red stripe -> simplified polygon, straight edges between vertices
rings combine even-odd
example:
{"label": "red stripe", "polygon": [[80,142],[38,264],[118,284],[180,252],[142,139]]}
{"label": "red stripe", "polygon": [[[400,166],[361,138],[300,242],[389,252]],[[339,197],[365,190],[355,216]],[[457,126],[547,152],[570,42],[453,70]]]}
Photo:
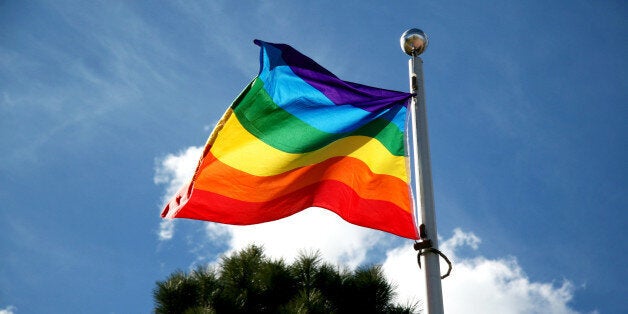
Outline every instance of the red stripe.
{"label": "red stripe", "polygon": [[417,232],[412,215],[408,212],[390,202],[377,200],[363,199],[347,185],[336,181],[321,181],[266,202],[249,202],[238,200],[207,191],[194,189],[190,198],[176,214],[175,218],[186,218],[211,221],[221,223],[237,225],[245,225],[254,224],[277,220],[291,215],[309,207],[319,207],[331,210],[350,223],[395,234],[402,237],[413,239],[418,239]]}

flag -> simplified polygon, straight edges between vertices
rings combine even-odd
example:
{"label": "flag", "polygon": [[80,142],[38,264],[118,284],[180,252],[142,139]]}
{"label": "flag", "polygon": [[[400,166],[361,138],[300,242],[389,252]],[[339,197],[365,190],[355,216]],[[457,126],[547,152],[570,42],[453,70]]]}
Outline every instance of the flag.
{"label": "flag", "polygon": [[235,225],[249,225],[281,219],[311,207],[321,207],[336,213],[349,223],[380,230],[411,239],[417,239],[417,230],[414,222],[404,134],[408,101],[411,94],[371,87],[342,80],[290,46],[254,40],[261,48],[259,74],[242,92],[227,110],[209,137],[193,177],[165,206],[161,217],[195,219]]}

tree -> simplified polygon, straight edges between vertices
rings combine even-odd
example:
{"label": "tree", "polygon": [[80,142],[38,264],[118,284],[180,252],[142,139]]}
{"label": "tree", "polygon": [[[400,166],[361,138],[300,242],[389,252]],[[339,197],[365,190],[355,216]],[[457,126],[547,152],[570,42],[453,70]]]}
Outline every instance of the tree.
{"label": "tree", "polygon": [[157,282],[157,287],[154,291],[154,297],[156,305],[156,313],[213,313],[212,305],[213,297],[219,286],[218,279],[212,269],[199,267],[189,274],[179,271],[174,272],[165,281]]}
{"label": "tree", "polygon": [[353,271],[336,267],[322,261],[319,252],[301,253],[292,265],[288,265],[282,260],[273,260],[266,256],[260,246],[252,245],[230,256],[223,257],[217,268],[199,267],[189,273],[176,271],[163,281],[158,281],[153,293],[156,313],[357,313],[415,313],[419,304],[400,305],[391,303],[395,295],[393,285],[386,281],[380,266],[361,267]]}

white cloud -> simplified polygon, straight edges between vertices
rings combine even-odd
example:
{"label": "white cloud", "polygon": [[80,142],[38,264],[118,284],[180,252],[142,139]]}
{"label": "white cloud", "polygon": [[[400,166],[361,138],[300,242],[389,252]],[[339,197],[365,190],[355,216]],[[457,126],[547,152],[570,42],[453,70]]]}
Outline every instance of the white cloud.
{"label": "white cloud", "polygon": [[0,314],[14,314],[17,309],[15,306],[7,306],[6,308],[2,309],[0,309]]}
{"label": "white cloud", "polygon": [[160,222],[159,230],[158,235],[160,240],[171,240],[174,235],[174,229],[175,225],[174,224],[174,220],[169,219],[165,219]]}
{"label": "white cloud", "polygon": [[156,172],[154,178],[154,184],[166,184],[165,196],[161,199],[165,202],[169,199],[168,198],[177,192],[179,188],[189,181],[191,178],[197,165],[197,163],[202,153],[203,147],[198,147],[192,146],[176,154],[169,154],[157,161]]}
{"label": "white cloud", "polygon": [[230,236],[229,243],[230,251],[241,249],[253,243],[263,245],[266,253],[270,256],[283,258],[289,261],[293,260],[301,250],[312,251],[319,250],[324,259],[333,263],[345,265],[351,268],[356,267],[365,261],[368,251],[379,244],[383,244],[386,238],[382,232],[360,227],[347,223],[334,213],[320,208],[310,208],[292,216],[273,222],[249,226],[230,226],[211,223],[207,225],[207,232],[210,237],[214,237],[218,234],[227,232]]}
{"label": "white cloud", "polygon": [[[154,180],[154,184],[166,184],[165,193],[162,199],[162,203],[165,204],[171,196],[175,194],[179,188],[189,181],[193,174],[199,159],[202,153],[203,147],[198,147],[192,146],[176,154],[169,154],[165,157],[157,160],[156,164]],[[160,228],[158,234],[160,240],[168,240],[172,238],[174,234],[174,220],[163,220],[160,224]]]}
{"label": "white cloud", "polygon": [[[310,208],[293,216],[273,222],[249,226],[234,226],[211,223],[205,224],[205,242],[227,244],[226,254],[243,248],[253,243],[263,245],[267,255],[276,258],[283,258],[290,261],[302,250],[319,250],[324,260],[353,268],[365,263],[369,252],[385,252],[384,271],[388,278],[397,284],[398,301],[404,303],[422,300],[424,293],[424,282],[416,261],[416,253],[408,241],[399,246],[398,238],[381,232],[352,225],[344,221],[332,212],[318,208]],[[531,281],[514,257],[491,259],[482,256],[464,257],[458,255],[461,248],[468,247],[476,251],[482,241],[475,234],[455,229],[452,237],[442,242],[440,248],[454,263],[453,273],[442,282],[446,313],[555,313],[559,314],[578,313],[569,306],[575,287],[566,279],[560,284]],[[191,147],[175,155],[169,155],[159,162],[156,170],[155,183],[166,185],[166,199],[175,193],[191,176],[201,152],[201,147]],[[161,225],[160,239],[171,239],[174,233],[174,226],[169,223]],[[197,255],[207,250],[192,248]],[[209,259],[199,255],[197,262]],[[441,271],[446,271],[446,264],[441,264]],[[200,241],[192,241],[198,247]]]}
{"label": "white cloud", "polygon": [[[535,282],[530,280],[514,258],[489,259],[481,256],[470,258],[461,257],[457,255],[457,250],[465,245],[477,250],[480,239],[472,233],[466,233],[456,228],[452,237],[443,242],[440,248],[452,260],[454,267],[451,275],[442,281],[444,307],[447,313],[498,313],[502,314],[515,313],[579,313],[568,306],[573,296],[574,287],[568,280],[559,285],[551,283]],[[398,284],[398,300],[418,300],[417,296],[423,296],[425,289],[421,271],[417,265],[415,252],[406,248],[395,248],[387,252],[387,258],[383,266],[386,275]],[[441,263],[441,271],[445,271],[447,266]]]}

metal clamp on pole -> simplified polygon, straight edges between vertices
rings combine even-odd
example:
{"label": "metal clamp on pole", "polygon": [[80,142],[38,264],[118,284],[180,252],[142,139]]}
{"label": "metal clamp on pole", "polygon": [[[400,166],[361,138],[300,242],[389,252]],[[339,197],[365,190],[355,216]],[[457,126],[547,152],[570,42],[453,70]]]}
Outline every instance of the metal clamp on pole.
{"label": "metal clamp on pole", "polygon": [[432,241],[428,239],[425,240],[414,242],[414,249],[418,252],[417,256],[417,260],[419,268],[422,268],[421,263],[421,256],[426,253],[431,252],[437,254],[444,259],[448,266],[448,270],[446,274],[440,276],[441,280],[449,276],[453,268],[452,262],[448,258],[444,253],[437,249],[432,247]]}
{"label": "metal clamp on pole", "polygon": [[421,263],[421,256],[428,252],[431,252],[437,254],[445,260],[448,265],[448,270],[446,274],[440,276],[441,280],[449,276],[451,272],[453,267],[451,262],[444,253],[437,249],[433,247],[433,244],[431,240],[427,238],[424,224],[419,225],[419,232],[421,241],[415,241],[413,246],[415,250],[419,252],[417,256],[417,260],[419,268],[422,268]]}

